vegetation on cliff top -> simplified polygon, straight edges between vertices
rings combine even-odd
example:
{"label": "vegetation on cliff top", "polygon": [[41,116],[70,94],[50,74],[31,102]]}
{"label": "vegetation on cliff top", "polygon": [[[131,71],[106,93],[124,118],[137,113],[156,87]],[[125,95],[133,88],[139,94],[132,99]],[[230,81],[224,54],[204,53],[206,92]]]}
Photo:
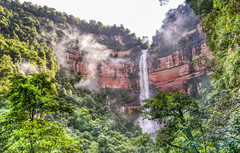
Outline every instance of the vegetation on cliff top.
{"label": "vegetation on cliff top", "polygon": [[[37,40],[41,43],[42,42],[46,42],[48,45],[53,40],[59,39],[64,36],[63,30],[71,29],[72,28],[76,28],[84,34],[89,33],[93,34],[97,36],[104,36],[102,40],[98,40],[110,49],[119,50],[127,50],[139,45],[140,46],[144,44],[140,38],[137,38],[135,34],[130,32],[130,30],[126,28],[122,25],[118,26],[115,25],[111,26],[106,26],[101,23],[94,20],[91,20],[88,22],[85,21],[68,14],[57,11],[53,8],[49,8],[48,6],[41,7],[41,6],[34,5],[30,2],[24,2],[22,5],[18,0],[14,1],[0,0],[1,7],[1,28],[2,34],[7,38],[15,38],[21,41],[27,41],[31,43]],[[50,36],[46,37],[46,33],[51,32],[56,31],[57,38]],[[120,36],[122,43],[119,43],[118,36]]]}

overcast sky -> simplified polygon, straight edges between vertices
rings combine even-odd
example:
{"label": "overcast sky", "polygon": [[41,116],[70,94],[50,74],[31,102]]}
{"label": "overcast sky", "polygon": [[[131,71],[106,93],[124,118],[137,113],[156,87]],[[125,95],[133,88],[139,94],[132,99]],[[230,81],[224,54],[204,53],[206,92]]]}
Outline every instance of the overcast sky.
{"label": "overcast sky", "polygon": [[132,32],[136,33],[137,37],[148,36],[150,41],[152,37],[155,33],[157,29],[161,28],[162,21],[165,17],[165,13],[171,8],[177,8],[178,5],[184,2],[184,0],[170,0],[169,4],[165,6],[160,6],[159,0],[20,0],[21,3],[25,1],[29,1],[33,3],[33,4],[37,4],[42,6],[46,5],[49,7],[55,8],[58,11],[65,12],[70,15],[71,14],[81,19],[85,19],[87,21],[91,20],[91,19],[102,22],[105,25],[111,25],[115,24],[118,25],[123,24],[125,28],[129,28]]}

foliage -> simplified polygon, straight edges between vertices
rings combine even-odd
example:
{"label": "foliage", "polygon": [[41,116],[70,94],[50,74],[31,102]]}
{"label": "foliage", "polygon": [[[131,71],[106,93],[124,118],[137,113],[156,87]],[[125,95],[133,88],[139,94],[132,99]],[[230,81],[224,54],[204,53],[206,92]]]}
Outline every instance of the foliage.
{"label": "foliage", "polygon": [[204,117],[200,115],[202,114],[199,107],[198,103],[187,94],[176,91],[172,91],[171,93],[167,92],[160,92],[152,99],[148,99],[144,101],[145,105],[141,108],[149,110],[149,111],[144,112],[145,117],[152,119],[157,119],[160,123],[162,119],[166,122],[163,128],[160,129],[156,138],[156,145],[162,147],[166,152],[171,150],[177,152],[206,152],[207,145],[204,134],[205,134],[204,128],[201,123],[204,123]]}
{"label": "foliage", "polygon": [[9,99],[8,97],[9,102],[9,106],[11,109],[10,113],[15,114],[16,112],[16,115],[20,110],[21,114],[18,114],[18,116],[20,120],[30,118],[32,121],[34,118],[34,116],[39,115],[41,118],[43,114],[47,113],[58,112],[62,112],[60,113],[66,112],[71,113],[73,108],[67,105],[65,101],[57,96],[55,91],[53,87],[54,80],[49,81],[47,75],[45,74],[33,74],[31,78],[29,78],[19,75],[14,76],[12,80],[13,83],[11,89]]}
{"label": "foliage", "polygon": [[[0,113],[1,117],[0,122],[1,126],[0,135],[0,152],[104,152],[147,152],[153,144],[150,140],[150,136],[144,136],[145,140],[140,139],[141,131],[140,127],[134,125],[134,121],[125,114],[119,113],[113,104],[117,101],[119,106],[124,101],[129,102],[135,99],[129,96],[130,91],[126,90],[102,90],[96,94],[88,91],[75,89],[73,85],[81,80],[82,76],[80,73],[76,73],[72,68],[58,67],[58,63],[52,49],[54,44],[60,44],[64,39],[67,32],[77,30],[84,34],[92,33],[97,38],[99,42],[116,51],[127,50],[134,50],[130,57],[135,58],[143,47],[147,47],[149,43],[145,43],[133,33],[122,25],[105,26],[101,22],[81,20],[65,13],[59,12],[52,8],[34,5],[29,2],[25,2],[22,4],[17,0],[13,1],[1,0],[0,3],[0,71],[1,75],[0,88]],[[26,73],[31,69],[22,67],[25,63],[36,68],[38,74]],[[73,112],[73,105],[76,109]]]}
{"label": "foliage", "polygon": [[149,134],[145,133],[137,137],[132,139],[131,143],[134,143],[132,144],[139,147],[137,148],[139,148],[137,152],[142,153],[152,153],[159,152],[160,150],[160,149],[155,147],[154,145],[153,147],[153,143],[154,143]]}
{"label": "foliage", "polygon": [[16,68],[13,63],[11,57],[8,55],[3,55],[0,59],[0,80],[1,78],[0,83],[0,100],[6,96],[9,91],[9,89],[11,85],[10,78],[9,80],[10,75],[8,74],[12,74],[16,69]]}
{"label": "foliage", "polygon": [[[235,152],[239,152],[239,133],[236,129],[239,125],[238,121],[239,117],[238,113],[240,108],[239,105],[239,50],[240,41],[239,39],[240,29],[239,25],[240,13],[239,14],[240,2],[232,0],[227,1],[219,0],[202,0],[201,3],[195,1],[189,0],[187,1],[202,20],[203,29],[206,34],[207,39],[206,40],[208,45],[214,56],[214,69],[212,75],[212,85],[214,89],[211,93],[207,95],[207,99],[212,107],[208,109],[211,115],[210,119],[208,123],[209,129],[212,133],[211,137],[214,141],[216,145],[219,145],[218,150],[221,151]],[[203,8],[200,8],[199,5],[203,6]],[[218,118],[217,122],[214,120]],[[199,7],[201,10],[199,12]]]}
{"label": "foliage", "polygon": [[186,0],[186,1],[194,11],[195,13],[201,17],[205,16],[212,11],[213,7],[213,4],[214,0],[193,0],[195,1],[191,0]]}
{"label": "foliage", "polygon": [[[58,69],[58,65],[52,50],[52,43],[60,43],[65,36],[65,31],[75,28],[84,34],[91,33],[98,38],[99,42],[116,51],[132,49],[130,56],[132,60],[137,56],[140,50],[149,46],[122,25],[105,26],[100,22],[92,20],[88,22],[79,19],[65,13],[59,12],[52,8],[34,5],[27,1],[21,4],[18,0],[14,1],[0,0],[0,7],[0,101],[1,128],[0,133],[0,152],[110,152],[222,152],[240,152],[239,113],[239,62],[239,16],[239,2],[232,0],[185,0],[202,21],[203,30],[206,34],[207,42],[209,47],[213,53],[214,59],[210,60],[203,57],[198,58],[196,63],[206,65],[212,72],[212,84],[213,88],[202,93],[210,92],[198,102],[186,94],[179,92],[161,92],[152,99],[146,100],[144,107],[150,109],[144,114],[152,119],[165,120],[165,125],[158,132],[155,145],[148,134],[141,135],[141,130],[127,115],[118,112],[118,105],[136,100],[129,96],[130,90],[113,90],[107,89],[94,93],[84,90],[75,90],[73,85],[81,80],[82,75],[66,68],[62,68],[55,74]],[[167,13],[167,17],[164,21],[163,29],[167,30],[167,24],[179,23],[172,36],[177,37],[183,32],[187,32],[195,28],[199,21],[195,16],[191,14],[191,9],[186,5],[181,5],[175,10],[171,10]],[[168,54],[170,49],[184,45],[190,42],[194,35],[189,35],[173,43],[158,43],[165,39],[163,31],[158,31],[153,39],[153,45],[158,46],[159,55]],[[14,71],[21,72],[21,63],[30,63],[38,67],[39,71],[48,74],[34,74],[30,76],[14,75]],[[189,15],[185,23],[180,21],[179,15]],[[161,3],[169,0],[160,0]],[[76,108],[74,112],[72,105]],[[56,76],[57,81],[53,81]]]}
{"label": "foliage", "polygon": [[[137,100],[127,96],[132,92],[128,90],[101,89],[99,92],[93,93],[82,89],[80,90],[76,90],[73,88],[66,88],[65,85],[69,83],[72,86],[79,81],[76,77],[78,74],[75,72],[65,68],[61,68],[58,72],[56,76],[58,84],[56,85],[59,93],[63,93],[60,96],[70,103],[74,104],[76,107],[76,111],[71,115],[63,117],[61,114],[47,115],[46,118],[52,121],[57,121],[67,126],[72,136],[78,139],[85,140],[82,149],[85,153],[92,152],[96,153],[101,152],[140,152],[142,149],[142,152],[151,152],[153,145],[152,141],[150,141],[150,136],[144,136],[147,140],[138,141],[138,136],[140,140],[141,135],[141,131],[140,127],[134,125],[133,119],[129,119],[129,116],[118,111],[119,107],[123,105],[123,102],[128,102],[132,100]],[[64,95],[64,90],[72,94],[65,94]]]}
{"label": "foliage", "polygon": [[[203,1],[212,7],[211,12],[206,12],[202,11],[200,15],[204,16],[202,25],[207,36],[207,43],[213,53],[216,62],[216,66],[214,72],[212,76],[213,80],[213,86],[218,90],[225,88],[235,91],[239,88],[238,78],[239,74],[238,70],[239,68],[239,61],[238,57],[239,51],[239,42],[240,44],[239,37],[239,20],[240,16],[239,11],[239,2],[231,0],[229,2],[221,1],[207,1]],[[197,6],[198,3],[194,1],[187,1],[192,5]],[[195,7],[192,8],[195,10]]]}
{"label": "foliage", "polygon": [[4,148],[8,148],[6,152],[53,152],[51,151],[60,152],[80,152],[81,142],[76,141],[68,135],[61,124],[52,122],[46,122],[45,120],[41,119],[34,119],[34,121],[29,121],[31,120],[26,121],[16,129],[13,130],[7,144]]}
{"label": "foliage", "polygon": [[[64,31],[72,28],[76,28],[81,31],[85,33],[91,33],[97,36],[105,36],[101,42],[110,48],[118,51],[123,49],[127,50],[136,45],[141,45],[145,44],[141,41],[139,42],[135,34],[130,32],[130,30],[126,28],[122,25],[118,26],[115,25],[111,26],[105,26],[100,22],[93,20],[86,22],[85,20],[81,20],[65,13],[59,12],[54,9],[47,6],[42,7],[40,6],[34,5],[30,2],[25,2],[22,4],[18,1],[11,1],[3,0],[0,1],[1,7],[0,11],[2,16],[0,24],[2,33],[8,38],[15,38],[21,41],[27,41],[33,43],[36,37],[38,42],[45,42],[50,45],[51,41],[54,40],[59,41],[64,35]],[[54,39],[53,36],[44,36],[46,32],[51,32],[53,31],[57,32]],[[120,44],[116,37],[120,36],[122,40],[123,44]]]}
{"label": "foliage", "polygon": [[75,141],[67,136],[66,132],[61,124],[49,122],[44,120],[44,117],[46,114],[59,112],[64,113],[73,113],[73,108],[69,105],[62,99],[57,96],[53,86],[54,80],[49,81],[47,75],[43,74],[35,74],[31,77],[27,77],[20,75],[15,75],[12,79],[12,85],[10,91],[10,95],[8,99],[8,105],[9,109],[8,113],[1,118],[1,147],[3,152],[21,152],[19,151],[28,152],[35,152],[60,150],[64,149],[70,151],[79,152],[79,147]]}
{"label": "foliage", "polygon": [[216,62],[214,58],[211,58],[211,59],[207,57],[205,57],[207,56],[203,54],[203,55],[198,56],[197,58],[192,61],[193,66],[196,67],[196,66],[200,67],[204,67],[204,69],[202,70],[204,73],[211,72],[215,70]]}

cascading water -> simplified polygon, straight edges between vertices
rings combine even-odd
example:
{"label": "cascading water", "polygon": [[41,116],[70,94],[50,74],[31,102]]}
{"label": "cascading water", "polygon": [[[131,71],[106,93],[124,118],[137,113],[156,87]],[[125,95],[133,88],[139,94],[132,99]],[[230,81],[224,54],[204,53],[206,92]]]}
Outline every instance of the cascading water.
{"label": "cascading water", "polygon": [[149,88],[148,73],[148,66],[147,62],[148,50],[142,50],[142,55],[140,59],[139,67],[140,71],[140,99],[141,101],[145,99],[150,98],[149,95]]}
{"label": "cascading water", "polygon": [[[148,71],[148,65],[147,61],[148,55],[148,50],[142,50],[142,53],[139,64],[140,74],[140,97],[141,105],[143,105],[143,104],[142,100],[150,98],[149,93],[149,88]],[[145,133],[153,134],[159,129],[159,125],[154,121],[146,119],[144,119],[141,117],[139,117],[137,121],[139,125],[142,129],[142,132]]]}

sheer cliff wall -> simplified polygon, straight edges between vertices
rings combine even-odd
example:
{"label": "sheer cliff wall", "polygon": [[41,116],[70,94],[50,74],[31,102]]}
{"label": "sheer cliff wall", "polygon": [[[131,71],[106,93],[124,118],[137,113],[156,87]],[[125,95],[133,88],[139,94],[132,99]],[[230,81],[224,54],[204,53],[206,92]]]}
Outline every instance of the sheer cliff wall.
{"label": "sheer cliff wall", "polygon": [[[185,37],[192,37],[186,41],[185,45],[176,48],[171,50],[172,53],[170,55],[157,57],[156,56],[154,49],[152,51],[149,57],[149,78],[151,87],[162,91],[167,90],[177,89],[185,92],[189,92],[193,82],[190,81],[192,80],[204,77],[207,74],[203,72],[204,67],[196,66],[195,68],[192,61],[200,56],[204,55],[209,58],[211,58],[212,54],[206,45],[203,38],[204,37],[201,30],[200,25],[198,25],[197,28],[189,32]],[[195,85],[198,86],[200,85]]]}

